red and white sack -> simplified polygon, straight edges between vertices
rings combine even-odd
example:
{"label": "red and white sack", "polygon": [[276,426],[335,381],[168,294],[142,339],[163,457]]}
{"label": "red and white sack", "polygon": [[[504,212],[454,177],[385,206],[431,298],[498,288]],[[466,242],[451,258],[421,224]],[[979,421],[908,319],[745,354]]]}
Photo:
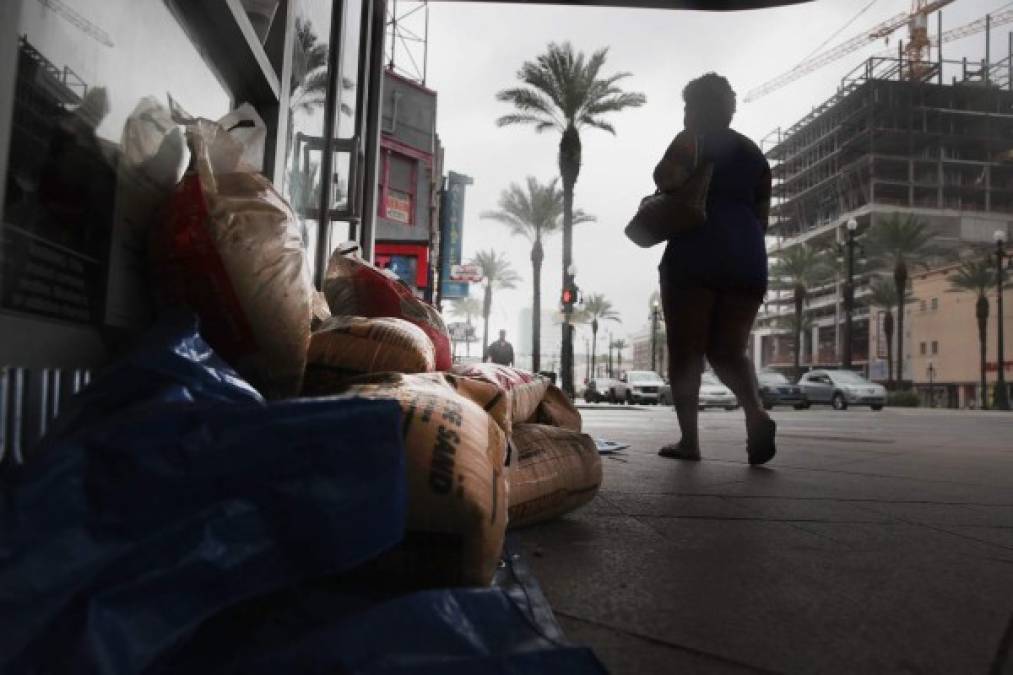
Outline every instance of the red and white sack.
{"label": "red and white sack", "polygon": [[435,308],[416,297],[409,288],[369,263],[351,255],[347,255],[338,250],[331,256],[326,273],[323,290],[332,314],[368,317],[395,317],[411,322],[423,330],[432,342],[435,350],[435,370],[448,371],[452,364],[450,336],[442,318]]}
{"label": "red and white sack", "polygon": [[246,149],[219,124],[198,119],[186,129],[193,162],[172,197],[166,223],[153,231],[151,248],[157,297],[162,304],[190,306],[200,317],[202,333],[212,347],[269,398],[293,396],[300,392],[309,338],[314,287],[295,214],[269,181],[241,160]]}
{"label": "red and white sack", "polygon": [[514,423],[526,422],[530,419],[545,396],[549,385],[548,380],[527,371],[507,366],[491,363],[471,363],[467,364],[456,364],[450,369],[453,373],[477,379],[497,385],[506,392],[511,402],[511,418]]}

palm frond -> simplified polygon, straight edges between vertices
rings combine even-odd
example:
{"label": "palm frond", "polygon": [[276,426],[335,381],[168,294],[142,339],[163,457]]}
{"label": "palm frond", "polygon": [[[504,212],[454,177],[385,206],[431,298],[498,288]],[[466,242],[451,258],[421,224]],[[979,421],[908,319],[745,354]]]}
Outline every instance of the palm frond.
{"label": "palm frond", "polygon": [[496,125],[500,127],[521,124],[532,124],[536,125],[536,130],[540,131],[544,128],[551,128],[556,126],[555,122],[551,121],[539,116],[530,114],[509,114],[497,118]]}

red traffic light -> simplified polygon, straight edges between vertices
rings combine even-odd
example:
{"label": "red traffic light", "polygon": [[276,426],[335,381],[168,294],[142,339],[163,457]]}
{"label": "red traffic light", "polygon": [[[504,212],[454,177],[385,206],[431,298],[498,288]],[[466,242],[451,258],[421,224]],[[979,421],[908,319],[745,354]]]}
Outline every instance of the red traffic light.
{"label": "red traffic light", "polygon": [[576,295],[575,290],[568,288],[562,290],[562,305],[573,305],[576,299]]}

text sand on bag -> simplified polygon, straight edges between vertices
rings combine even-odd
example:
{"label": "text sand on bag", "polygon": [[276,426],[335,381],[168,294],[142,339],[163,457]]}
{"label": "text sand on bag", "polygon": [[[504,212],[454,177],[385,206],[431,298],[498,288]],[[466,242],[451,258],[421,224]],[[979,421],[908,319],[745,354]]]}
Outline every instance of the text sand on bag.
{"label": "text sand on bag", "polygon": [[420,586],[488,585],[492,578],[501,554],[507,519],[507,492],[506,469],[507,438],[499,420],[507,419],[509,405],[498,388],[483,382],[436,373],[408,375],[389,373],[354,378],[334,393],[373,399],[394,399],[402,407],[409,499],[406,537],[403,543],[377,563],[404,583]]}

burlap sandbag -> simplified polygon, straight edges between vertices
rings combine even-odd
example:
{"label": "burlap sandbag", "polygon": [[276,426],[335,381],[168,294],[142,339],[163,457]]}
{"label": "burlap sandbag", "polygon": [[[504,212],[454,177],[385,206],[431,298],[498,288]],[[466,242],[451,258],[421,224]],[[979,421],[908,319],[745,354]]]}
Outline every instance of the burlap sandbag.
{"label": "burlap sandbag", "polygon": [[435,358],[432,343],[422,330],[408,322],[390,317],[370,319],[361,317],[337,316],[324,321],[311,337],[307,361],[306,380],[321,380],[325,383],[336,378],[344,379],[351,375],[382,372],[416,373],[433,371]]}
{"label": "burlap sandbag", "polygon": [[298,223],[290,207],[267,179],[242,161],[244,148],[219,124],[199,119],[186,129],[194,166],[187,172],[170,201],[168,217],[162,227],[153,229],[151,246],[156,294],[163,305],[187,305],[196,311],[201,321],[201,333],[209,343],[268,398],[296,396],[301,387],[310,332],[313,284]]}
{"label": "burlap sandbag", "polygon": [[549,384],[548,380],[524,370],[492,363],[473,363],[469,364],[456,364],[451,368],[451,372],[494,384],[506,391],[511,401],[511,418],[514,423],[526,422],[530,419],[545,396]]}
{"label": "burlap sandbag", "polygon": [[593,499],[599,489],[602,479],[601,461],[594,442],[590,436],[556,427],[536,424],[519,424],[514,427],[512,439],[514,454],[509,474],[509,524],[511,528],[524,526],[554,518],[580,507]]}
{"label": "burlap sandbag", "polygon": [[437,373],[409,375],[386,373],[352,379],[334,393],[368,398],[398,400],[403,410],[403,429],[407,458],[409,504],[405,541],[376,564],[393,576],[392,583],[419,587],[489,585],[501,554],[507,519],[507,496],[506,469],[507,437],[501,425],[482,408],[488,407],[502,419],[508,412],[505,399],[496,387],[474,380]]}
{"label": "burlap sandbag", "polygon": [[577,432],[582,431],[582,419],[580,413],[563,391],[554,385],[549,385],[545,395],[532,416],[526,422],[549,425]]}
{"label": "burlap sandbag", "polygon": [[395,317],[411,322],[423,330],[433,343],[437,370],[448,371],[452,364],[450,336],[441,316],[433,306],[416,297],[405,284],[390,274],[355,256],[336,249],[328,262],[323,290],[331,311],[334,315],[350,315],[370,317]]}

